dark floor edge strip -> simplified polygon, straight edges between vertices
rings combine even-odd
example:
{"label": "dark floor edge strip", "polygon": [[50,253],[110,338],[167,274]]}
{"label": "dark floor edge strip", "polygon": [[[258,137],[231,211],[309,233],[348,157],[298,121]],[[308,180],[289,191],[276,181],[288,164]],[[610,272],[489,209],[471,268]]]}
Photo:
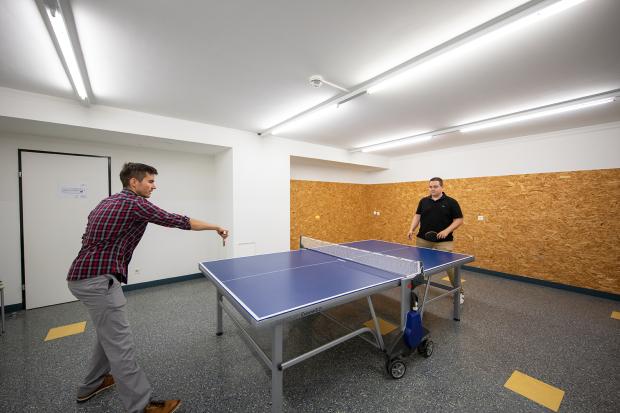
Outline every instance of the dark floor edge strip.
{"label": "dark floor edge strip", "polygon": [[24,307],[22,303],[17,303],[19,304],[13,304],[5,306],[5,314],[8,316],[9,313],[11,313],[19,311],[24,309]]}
{"label": "dark floor edge strip", "polygon": [[201,278],[205,278],[202,273],[195,273],[193,274],[173,277],[151,281],[136,284],[126,285],[122,286],[123,291],[131,291],[163,285],[191,280]]}
{"label": "dark floor edge strip", "polygon": [[[576,292],[588,295],[609,299],[616,301],[620,301],[620,294],[605,292],[584,288],[572,286],[554,282],[516,275],[465,265],[461,267],[465,270],[512,280],[529,283]],[[195,273],[186,275],[123,286],[123,291],[130,291],[179,282],[202,278],[205,276],[201,273]],[[10,313],[22,310],[24,309],[23,303],[6,305],[5,312]]]}
{"label": "dark floor edge strip", "polygon": [[505,273],[487,269],[464,265],[461,267],[465,270],[478,273],[495,276],[516,281],[524,282],[559,289],[566,290],[592,296],[609,299],[616,301],[620,301],[620,295],[612,293],[568,285],[550,281],[537,279],[524,276]]}

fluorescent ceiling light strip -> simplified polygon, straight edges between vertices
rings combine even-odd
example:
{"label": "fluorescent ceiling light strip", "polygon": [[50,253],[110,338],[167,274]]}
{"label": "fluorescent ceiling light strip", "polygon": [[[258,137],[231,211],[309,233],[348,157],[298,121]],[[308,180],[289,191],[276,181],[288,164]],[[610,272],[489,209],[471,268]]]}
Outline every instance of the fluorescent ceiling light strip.
{"label": "fluorescent ceiling light strip", "polygon": [[482,121],[473,125],[460,128],[460,131],[465,133],[475,131],[524,121],[558,114],[582,109],[612,102],[615,100],[615,96],[581,103],[542,110],[536,110],[531,113],[526,113],[519,115],[509,115],[504,118],[491,121]]}
{"label": "fluorescent ceiling light strip", "polygon": [[440,57],[446,56],[453,52],[463,52],[470,48],[478,47],[484,42],[499,35],[520,29],[532,23],[553,15],[581,3],[587,0],[576,0],[540,1],[532,0],[480,25],[414,57],[352,88],[350,92],[332,98],[285,120],[259,133],[260,135],[281,133],[285,125],[288,130],[288,123],[320,110],[326,106],[349,100],[353,97],[363,96],[364,92],[371,94],[406,80],[414,69],[430,61],[435,61]]}
{"label": "fluorescent ceiling light strip", "polygon": [[334,104],[329,106],[323,107],[317,110],[298,117],[282,124],[272,129],[270,133],[273,135],[277,135],[284,132],[304,126],[304,124],[318,121],[326,116],[330,114],[336,109],[338,109],[338,105]]}
{"label": "fluorescent ceiling light strip", "polygon": [[259,135],[269,134],[276,135],[301,127],[304,124],[313,120],[315,121],[327,114],[332,112],[333,109],[337,109],[354,99],[365,94],[367,91],[360,91],[343,99],[338,101],[338,103],[333,103],[327,106],[323,106],[323,104],[318,105],[317,109],[311,108],[292,117],[271,128],[259,133]]}
{"label": "fluorescent ceiling light strip", "polygon": [[402,138],[388,141],[381,143],[351,149],[350,152],[369,152],[422,142],[438,136],[459,131],[462,132],[467,132],[487,127],[498,126],[504,124],[512,123],[513,119],[519,119],[517,121],[536,118],[543,116],[566,112],[599,105],[612,102],[618,99],[620,95],[620,89],[615,89],[610,91],[604,92],[554,104],[527,110],[498,117],[483,120],[471,123],[458,125],[432,131],[406,138]]}
{"label": "fluorescent ceiling light strip", "polygon": [[376,83],[366,90],[369,95],[396,85],[404,81],[408,80],[409,76],[413,70],[428,62],[433,61],[440,57],[445,57],[454,53],[461,53],[479,47],[484,43],[503,35],[523,28],[567,9],[585,1],[586,0],[560,0],[548,6],[516,19],[516,20],[498,23],[462,39],[458,41],[453,45],[439,46],[439,50],[433,52],[418,61],[414,62],[407,68]]}
{"label": "fluorescent ceiling light strip", "polygon": [[476,39],[472,42],[478,46],[481,43],[518,30],[525,28],[525,27],[566,10],[587,0],[561,0],[541,9],[516,20],[500,27],[496,30],[491,31]]}
{"label": "fluorescent ceiling light strip", "polygon": [[395,140],[390,141],[361,148],[361,152],[371,152],[381,150],[389,149],[402,146],[425,142],[430,140],[434,136],[431,134],[427,134],[423,135],[419,135],[411,137],[402,138]]}
{"label": "fluorescent ceiling light strip", "polygon": [[572,7],[585,1],[586,0],[564,0],[557,2],[542,10],[538,13],[545,16],[545,17],[553,15]]}
{"label": "fluorescent ceiling light strip", "polygon": [[81,99],[86,100],[88,96],[84,82],[71,41],[69,37],[64,19],[59,7],[56,9],[54,15],[49,8],[46,8],[47,13],[53,30],[61,50],[64,59],[69,70],[69,74],[78,94]]}

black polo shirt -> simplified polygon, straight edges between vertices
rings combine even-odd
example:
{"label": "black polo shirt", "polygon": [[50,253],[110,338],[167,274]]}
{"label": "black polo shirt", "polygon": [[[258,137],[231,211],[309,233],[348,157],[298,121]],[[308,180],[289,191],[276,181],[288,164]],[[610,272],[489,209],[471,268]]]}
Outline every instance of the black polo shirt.
{"label": "black polo shirt", "polygon": [[[434,231],[439,232],[451,225],[454,219],[463,218],[462,212],[458,203],[455,199],[448,196],[443,192],[442,195],[438,200],[433,200],[430,196],[422,198],[419,202],[416,213],[421,216],[420,227],[417,237],[424,238],[424,234],[429,231]],[[437,242],[448,241],[453,241],[453,236],[451,232],[447,237]]]}

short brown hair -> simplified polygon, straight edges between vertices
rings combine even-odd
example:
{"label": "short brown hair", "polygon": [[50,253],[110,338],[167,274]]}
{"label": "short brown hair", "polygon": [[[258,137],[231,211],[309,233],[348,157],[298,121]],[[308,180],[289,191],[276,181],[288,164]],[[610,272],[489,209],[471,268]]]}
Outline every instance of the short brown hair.
{"label": "short brown hair", "polygon": [[129,186],[129,182],[131,178],[135,178],[139,181],[142,181],[147,174],[153,175],[157,175],[157,171],[154,167],[140,163],[136,163],[128,162],[124,164],[122,169],[120,173],[120,179],[122,183],[124,188],[126,188]]}
{"label": "short brown hair", "polygon": [[438,181],[441,187],[443,187],[443,179],[439,177],[434,177],[430,179],[429,182],[434,181]]}

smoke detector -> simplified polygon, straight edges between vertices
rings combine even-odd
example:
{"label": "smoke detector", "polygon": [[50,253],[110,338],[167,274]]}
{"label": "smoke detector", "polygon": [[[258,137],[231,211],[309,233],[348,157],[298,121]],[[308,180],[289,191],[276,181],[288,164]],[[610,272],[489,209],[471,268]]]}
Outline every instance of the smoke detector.
{"label": "smoke detector", "polygon": [[309,82],[312,87],[317,88],[321,87],[324,84],[326,84],[342,91],[347,92],[349,91],[346,88],[339,86],[326,80],[320,75],[314,75],[309,78]]}
{"label": "smoke detector", "polygon": [[321,75],[314,75],[309,78],[309,82],[312,87],[318,88],[322,86],[324,81]]}

